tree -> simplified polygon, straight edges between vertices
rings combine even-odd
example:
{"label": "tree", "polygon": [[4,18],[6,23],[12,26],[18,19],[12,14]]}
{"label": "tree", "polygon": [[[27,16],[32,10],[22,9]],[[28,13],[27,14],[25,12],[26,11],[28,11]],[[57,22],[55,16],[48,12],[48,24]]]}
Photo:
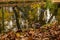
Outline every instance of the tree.
{"label": "tree", "polygon": [[49,20],[48,23],[50,23],[54,15],[55,17],[57,14],[58,9],[57,11],[57,5],[52,3],[52,1],[51,0],[47,0],[46,3],[46,8],[48,9],[49,7],[50,15],[52,12],[52,15]]}
{"label": "tree", "polygon": [[18,15],[14,6],[13,9],[15,16],[16,20],[16,24],[18,29],[22,29],[20,27],[18,16]]}

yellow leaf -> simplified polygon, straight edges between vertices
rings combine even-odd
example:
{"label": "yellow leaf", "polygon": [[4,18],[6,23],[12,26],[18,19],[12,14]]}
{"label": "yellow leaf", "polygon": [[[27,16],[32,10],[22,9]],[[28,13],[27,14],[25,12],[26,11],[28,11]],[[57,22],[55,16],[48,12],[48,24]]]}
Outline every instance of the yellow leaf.
{"label": "yellow leaf", "polygon": [[16,36],[19,37],[20,37],[20,33],[16,33]]}

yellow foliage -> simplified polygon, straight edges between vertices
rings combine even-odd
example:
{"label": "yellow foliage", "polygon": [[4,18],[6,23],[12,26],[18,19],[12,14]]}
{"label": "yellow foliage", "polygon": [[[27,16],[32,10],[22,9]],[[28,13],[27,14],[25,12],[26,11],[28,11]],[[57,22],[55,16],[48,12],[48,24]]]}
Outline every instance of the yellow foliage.
{"label": "yellow foliage", "polygon": [[[4,14],[4,19],[9,20],[7,19],[11,19],[9,17],[13,15],[13,13],[9,13],[8,10],[3,10]],[[0,20],[2,20],[2,14],[3,16],[2,12],[2,9],[0,9]]]}
{"label": "yellow foliage", "polygon": [[40,4],[36,3],[38,4],[34,3],[36,4],[32,4],[31,7],[34,8],[40,7]]}
{"label": "yellow foliage", "polygon": [[20,33],[16,33],[16,36],[19,37],[20,37]]}

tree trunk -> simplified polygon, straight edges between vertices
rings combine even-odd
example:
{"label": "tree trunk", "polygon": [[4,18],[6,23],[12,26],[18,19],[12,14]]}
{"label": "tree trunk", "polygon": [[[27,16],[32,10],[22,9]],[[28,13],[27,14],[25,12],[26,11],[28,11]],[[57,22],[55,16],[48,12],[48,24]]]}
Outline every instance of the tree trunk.
{"label": "tree trunk", "polygon": [[2,6],[2,26],[3,28],[2,29],[4,30],[4,11]]}
{"label": "tree trunk", "polygon": [[59,10],[55,9],[54,12],[50,18],[48,22],[49,24],[52,19],[54,15],[55,16],[56,16],[58,11]]}
{"label": "tree trunk", "polygon": [[16,24],[18,29],[21,29],[19,22],[18,16],[18,12],[17,14],[15,7],[13,7],[14,15],[15,13]]}

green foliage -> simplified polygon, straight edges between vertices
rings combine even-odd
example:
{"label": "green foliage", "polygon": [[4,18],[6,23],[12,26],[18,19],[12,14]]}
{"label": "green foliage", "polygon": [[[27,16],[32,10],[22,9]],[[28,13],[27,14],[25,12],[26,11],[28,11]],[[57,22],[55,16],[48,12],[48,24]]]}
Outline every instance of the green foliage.
{"label": "green foliage", "polygon": [[46,2],[46,6],[47,8],[51,8],[52,4],[51,0],[47,0]]}

